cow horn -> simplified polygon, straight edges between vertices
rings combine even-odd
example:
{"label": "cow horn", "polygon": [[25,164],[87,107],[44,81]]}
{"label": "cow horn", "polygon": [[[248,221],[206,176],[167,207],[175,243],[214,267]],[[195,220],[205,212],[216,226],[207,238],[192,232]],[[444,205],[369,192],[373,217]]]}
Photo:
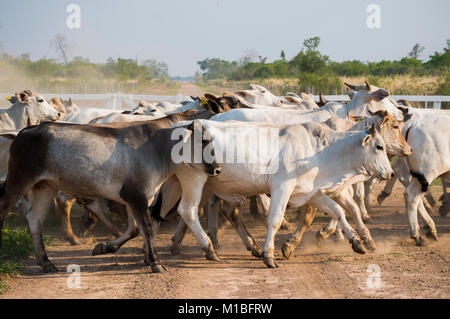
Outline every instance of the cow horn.
{"label": "cow horn", "polygon": [[345,85],[351,89],[354,90],[358,90],[358,87],[354,85],[349,84],[345,82],[344,81],[344,85]]}
{"label": "cow horn", "polygon": [[326,104],[327,102],[328,104],[328,100],[325,99],[322,93],[320,93],[319,96],[319,102],[318,104],[320,107]]}
{"label": "cow horn", "polygon": [[365,83],[367,92],[368,91],[371,91],[371,86],[366,79]]}

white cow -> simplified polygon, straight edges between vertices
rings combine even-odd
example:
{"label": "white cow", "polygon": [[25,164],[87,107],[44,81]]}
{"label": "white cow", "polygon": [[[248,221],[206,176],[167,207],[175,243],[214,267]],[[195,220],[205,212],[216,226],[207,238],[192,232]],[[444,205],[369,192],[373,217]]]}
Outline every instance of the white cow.
{"label": "white cow", "polygon": [[248,90],[242,90],[236,91],[233,93],[242,97],[247,101],[252,104],[271,106],[279,107],[283,106],[283,100],[276,96],[265,88],[259,85],[254,84],[250,84]]}
{"label": "white cow", "polygon": [[9,109],[0,109],[0,130],[20,130],[28,126],[38,124],[43,121],[53,121],[58,120],[59,116],[58,111],[39,94],[26,89],[24,92],[16,93],[14,97],[9,99],[13,104]]}
{"label": "white cow", "polygon": [[[222,172],[219,177],[211,179],[203,174],[198,174],[188,166],[177,173],[183,194],[177,210],[200,242],[202,248],[208,252],[207,259],[218,260],[210,240],[199,223],[197,212],[203,193],[203,198],[208,198],[213,194],[236,205],[242,204],[245,200],[245,196],[266,193],[270,193],[272,199],[269,216],[269,229],[264,251],[264,263],[269,267],[277,267],[274,258],[274,236],[282,221],[287,203],[295,207],[310,203],[338,219],[354,250],[359,253],[364,253],[360,238],[345,219],[345,214],[342,208],[322,191],[336,191],[371,175],[387,180],[393,173],[387,157],[385,143],[374,127],[368,132],[335,132],[318,123],[309,123],[294,125],[286,125],[258,123],[223,122],[207,121],[201,120],[202,124],[213,138],[216,159],[220,162],[221,155],[235,151],[229,148],[238,143],[244,143],[248,146],[242,150],[246,153],[246,161],[235,163],[221,163]],[[261,128],[279,130],[279,148],[273,149],[271,140],[264,136],[265,140],[257,146],[245,142],[247,138],[251,138],[256,130]],[[255,164],[247,159],[259,154],[258,160]]]}
{"label": "white cow", "polygon": [[402,112],[395,107],[388,98],[389,92],[383,89],[378,89],[372,92],[364,89],[357,92],[352,100],[347,103],[330,102],[317,110],[307,112],[303,112],[295,110],[285,110],[281,112],[277,109],[265,109],[261,110],[243,109],[236,109],[216,116],[215,119],[219,119],[222,121],[232,120],[241,121],[290,123],[303,123],[311,121],[324,122],[330,118],[335,117],[347,119],[351,119],[350,115],[357,116],[369,116],[379,110],[385,110],[400,121],[403,117]]}
{"label": "white cow", "polygon": [[423,245],[423,240],[420,234],[417,216],[418,212],[425,223],[426,236],[437,239],[437,232],[433,221],[426,211],[423,205],[422,194],[428,190],[431,183],[434,179],[439,178],[448,182],[450,181],[450,130],[445,128],[450,128],[450,116],[446,115],[446,111],[436,112],[412,108],[405,108],[405,125],[402,130],[403,135],[413,149],[413,154],[407,158],[406,164],[413,178],[406,188],[405,195],[406,206],[410,227],[410,237],[415,240],[417,246]]}

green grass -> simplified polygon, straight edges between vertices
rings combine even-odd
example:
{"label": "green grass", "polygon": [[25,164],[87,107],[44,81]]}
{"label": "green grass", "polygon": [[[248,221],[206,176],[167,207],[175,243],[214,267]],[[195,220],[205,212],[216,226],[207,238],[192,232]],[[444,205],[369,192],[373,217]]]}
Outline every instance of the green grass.
{"label": "green grass", "polygon": [[[22,266],[21,260],[29,256],[33,250],[31,235],[26,227],[15,227],[13,228],[8,225],[4,226],[2,236],[2,245],[0,249],[0,294],[7,290],[8,286],[2,281],[2,277],[12,275],[19,274],[23,265]],[[52,240],[51,236],[44,236],[43,241],[46,246],[51,244]]]}

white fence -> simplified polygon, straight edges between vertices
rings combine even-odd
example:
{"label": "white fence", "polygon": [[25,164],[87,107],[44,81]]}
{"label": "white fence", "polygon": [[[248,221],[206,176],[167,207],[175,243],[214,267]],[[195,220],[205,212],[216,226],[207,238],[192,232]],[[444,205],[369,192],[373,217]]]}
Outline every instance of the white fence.
{"label": "white fence", "polygon": [[[53,94],[49,93],[43,94],[44,98],[49,99],[55,97],[66,99],[71,98],[75,101],[100,101],[105,100],[104,108],[121,109],[123,104],[126,104],[127,108],[132,108],[136,105],[136,101],[142,100],[149,101],[165,101],[175,103],[179,103],[184,100],[190,100],[189,96],[176,95],[172,96],[145,95],[125,94],[119,93],[93,94]],[[404,99],[413,102],[424,102],[426,108],[441,109],[441,102],[450,102],[450,96],[431,96],[423,95],[425,96],[413,95],[392,95],[391,97],[395,100]],[[326,95],[324,96],[327,100],[334,101],[346,101],[350,99],[347,95]],[[4,99],[9,95],[7,94],[0,93],[0,99]],[[319,96],[314,96],[317,101]]]}

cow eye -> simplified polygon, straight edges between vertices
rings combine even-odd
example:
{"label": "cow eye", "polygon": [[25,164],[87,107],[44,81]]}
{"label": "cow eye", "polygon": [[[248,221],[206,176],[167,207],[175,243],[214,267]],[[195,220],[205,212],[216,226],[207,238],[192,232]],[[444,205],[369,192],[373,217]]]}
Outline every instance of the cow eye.
{"label": "cow eye", "polygon": [[392,127],[395,129],[398,129],[400,127],[397,125]]}
{"label": "cow eye", "polygon": [[37,100],[39,103],[43,103],[44,101],[44,99],[39,99]]}
{"label": "cow eye", "polygon": [[383,147],[379,145],[378,145],[375,147],[379,150],[383,150]]}

